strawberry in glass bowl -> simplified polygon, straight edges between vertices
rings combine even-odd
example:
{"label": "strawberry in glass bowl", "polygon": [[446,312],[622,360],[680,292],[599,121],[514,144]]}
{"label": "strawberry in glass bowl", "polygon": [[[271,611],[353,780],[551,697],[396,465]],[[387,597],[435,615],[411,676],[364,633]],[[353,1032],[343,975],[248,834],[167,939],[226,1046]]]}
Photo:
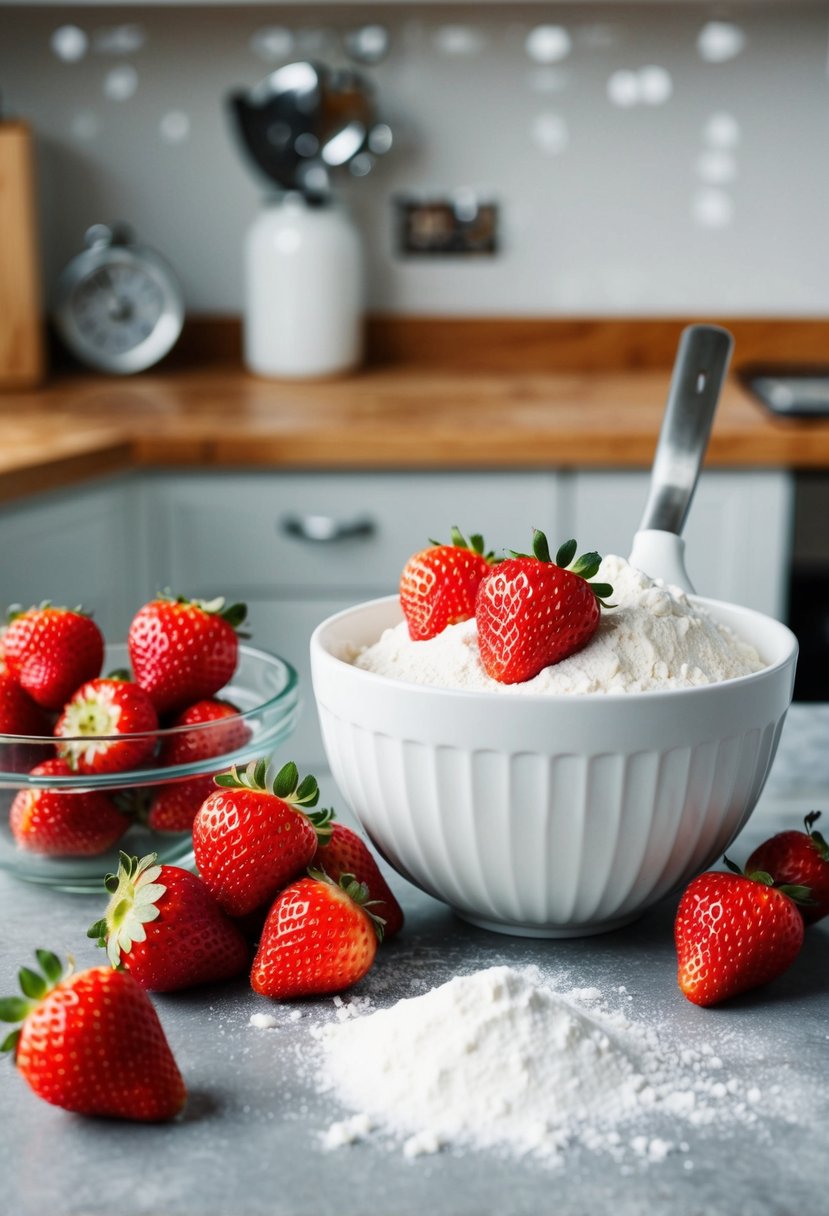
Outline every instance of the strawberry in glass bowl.
{"label": "strawberry in glass bowl", "polygon": [[[299,707],[298,676],[289,662],[243,642],[236,631],[245,614],[244,606],[159,596],[137,612],[127,642],[92,644],[90,630],[74,618],[92,623],[88,613],[50,608],[48,628],[33,626],[18,609],[0,639],[0,867],[29,881],[76,890],[98,889],[103,873],[117,869],[119,850],[140,855],[155,852],[163,864],[186,864],[192,856],[192,823],[200,804],[212,793],[214,774],[274,752],[293,732]],[[84,658],[64,679],[60,666],[74,654],[72,638],[63,649],[57,612],[68,612],[68,630]],[[48,689],[41,693],[38,672]],[[19,677],[25,663],[26,687]]]}

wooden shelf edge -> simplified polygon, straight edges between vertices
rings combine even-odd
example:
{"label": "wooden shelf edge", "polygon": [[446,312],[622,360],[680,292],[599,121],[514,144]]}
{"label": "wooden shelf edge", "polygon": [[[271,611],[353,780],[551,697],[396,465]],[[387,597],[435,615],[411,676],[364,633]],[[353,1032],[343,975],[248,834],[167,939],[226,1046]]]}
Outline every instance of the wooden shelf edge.
{"label": "wooden shelf edge", "polygon": [[[730,330],[735,339],[734,367],[760,362],[829,363],[829,318],[676,317],[642,318],[584,317],[580,318],[415,316],[370,315],[366,322],[366,367],[416,365],[423,368],[502,372],[620,371],[670,368],[673,362],[680,334],[685,325],[702,322],[719,324]],[[236,316],[191,316],[177,346],[164,365],[170,368],[223,364],[242,368],[241,320]]]}

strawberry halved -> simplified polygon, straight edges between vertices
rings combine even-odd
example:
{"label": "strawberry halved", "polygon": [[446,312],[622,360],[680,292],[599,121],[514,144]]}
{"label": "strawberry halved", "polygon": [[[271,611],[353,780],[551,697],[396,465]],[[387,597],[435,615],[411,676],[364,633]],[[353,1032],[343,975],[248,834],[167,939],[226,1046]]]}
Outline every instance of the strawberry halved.
{"label": "strawberry halved", "polygon": [[55,737],[66,741],[58,744],[58,751],[78,773],[123,772],[140,766],[152,753],[155,747],[158,718],[152,702],[146,692],[133,682],[113,677],[103,677],[89,681],[80,688],[66,705],[54,728]]}

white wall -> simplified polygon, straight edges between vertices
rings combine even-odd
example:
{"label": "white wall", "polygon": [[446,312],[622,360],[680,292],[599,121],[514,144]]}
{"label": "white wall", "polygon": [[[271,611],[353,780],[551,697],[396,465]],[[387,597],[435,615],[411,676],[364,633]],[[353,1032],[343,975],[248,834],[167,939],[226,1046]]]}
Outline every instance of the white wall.
{"label": "white wall", "polygon": [[[261,194],[232,141],[222,99],[230,89],[253,83],[284,59],[264,57],[252,41],[263,26],[288,30],[294,43],[286,58],[343,59],[340,34],[364,21],[383,22],[391,33],[391,54],[371,74],[396,137],[396,147],[368,178],[347,182],[345,191],[367,237],[373,309],[395,313],[562,314],[819,314],[829,312],[827,5],[787,0],[778,4],[609,4],[374,5],[146,8],[0,6],[0,78],[6,111],[30,118],[40,135],[44,261],[48,288],[91,222],[123,217],[166,253],[177,267],[191,308],[203,312],[238,312],[241,300],[240,245]],[[503,211],[503,252],[489,260],[405,260],[393,251],[391,198],[402,191],[451,191],[469,186],[497,199]],[[704,26],[725,13],[743,37],[742,50],[719,63],[704,60],[697,41]],[[608,97],[608,82],[618,70],[635,72],[656,65],[653,102],[620,107]],[[573,44],[565,58],[545,66],[532,62],[524,46],[528,34],[539,22],[562,26]],[[75,62],[61,61],[49,46],[54,29],[70,23],[88,36],[87,52]],[[135,92],[121,100],[106,96],[107,77],[114,70]],[[446,27],[466,29],[465,50],[455,51],[446,50]],[[113,31],[120,31],[122,51],[112,50]],[[667,79],[671,96],[658,100]]]}

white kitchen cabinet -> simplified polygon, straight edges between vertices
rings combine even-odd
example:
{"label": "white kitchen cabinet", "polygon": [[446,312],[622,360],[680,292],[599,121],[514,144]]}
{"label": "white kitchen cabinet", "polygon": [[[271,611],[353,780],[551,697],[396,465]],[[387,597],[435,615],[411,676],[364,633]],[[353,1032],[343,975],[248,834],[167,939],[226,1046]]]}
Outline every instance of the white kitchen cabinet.
{"label": "white kitchen cabinet", "polygon": [[[295,736],[284,745],[284,755],[310,771],[325,765],[310,685],[308,641],[313,628],[325,617],[360,600],[396,592],[402,562],[431,538],[447,540],[452,523],[466,532],[481,531],[491,548],[529,548],[531,527],[543,527],[553,546],[574,535],[581,549],[627,555],[647,497],[649,474],[635,471],[465,473],[190,472],[174,470],[112,478],[69,491],[40,496],[0,509],[0,603],[52,601],[90,606],[108,637],[123,638],[136,608],[162,589],[206,599],[220,594],[248,602],[251,644],[283,655],[300,673],[304,707]],[[704,471],[685,530],[688,573],[700,594],[742,603],[782,619],[785,615],[792,521],[793,477],[783,471]]]}
{"label": "white kitchen cabinet", "polygon": [[154,475],[149,492],[154,519],[150,527],[159,538],[166,532],[166,577],[204,592],[210,588],[228,584],[251,594],[260,589],[369,589],[378,595],[396,588],[402,560],[433,538],[447,541],[453,523],[466,533],[481,532],[490,548],[529,545],[532,525],[546,528],[553,537],[560,528],[557,479],[549,474],[409,473],[300,473],[208,474]]}
{"label": "white kitchen cabinet", "polygon": [[81,606],[90,611],[108,639],[123,639],[146,582],[146,563],[140,515],[141,488],[133,478],[108,479],[70,490],[34,496],[0,509],[0,606],[3,612],[14,602],[28,607],[46,600],[69,607]]}
{"label": "white kitchen cabinet", "polygon": [[492,548],[528,546],[532,526],[543,527],[554,538],[563,532],[559,503],[560,481],[555,475],[540,473],[341,473],[257,473],[158,473],[146,480],[147,524],[156,541],[156,581],[186,595],[208,597],[220,594],[249,603],[251,642],[281,654],[299,670],[305,703],[295,737],[285,745],[300,766],[318,766],[323,755],[310,686],[308,642],[312,629],[325,617],[360,600],[396,592],[403,561],[432,538],[448,540],[451,524],[467,532],[481,532]]}
{"label": "white kitchen cabinet", "polygon": [[[683,534],[686,541],[686,569],[698,594],[738,603],[785,620],[788,569],[792,542],[794,486],[793,476],[783,471],[735,471],[703,470]],[[640,522],[648,493],[649,473],[604,471],[563,475],[562,514],[569,521],[582,549],[596,549],[602,553],[629,554],[632,538]]]}

